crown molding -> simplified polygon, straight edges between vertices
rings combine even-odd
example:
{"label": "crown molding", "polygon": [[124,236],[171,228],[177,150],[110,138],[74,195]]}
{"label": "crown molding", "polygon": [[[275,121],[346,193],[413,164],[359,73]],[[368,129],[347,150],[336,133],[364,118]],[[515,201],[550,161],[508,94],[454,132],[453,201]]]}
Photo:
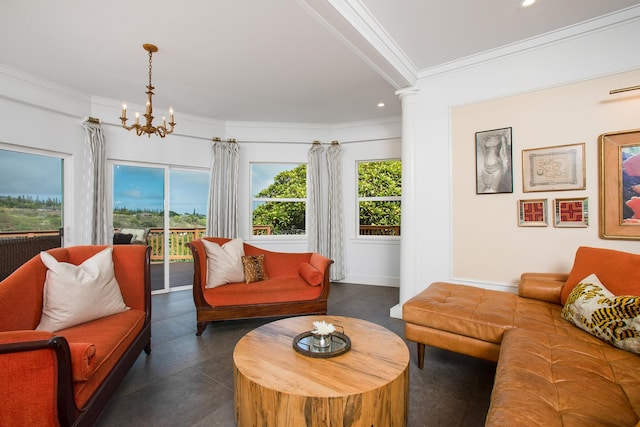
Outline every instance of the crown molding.
{"label": "crown molding", "polygon": [[557,30],[538,35],[528,39],[479,53],[419,71],[418,80],[426,79],[501,59],[556,44],[620,26],[631,24],[640,20],[640,5],[634,6],[577,24]]}
{"label": "crown molding", "polygon": [[2,64],[0,64],[0,97],[21,103],[76,117],[84,117],[88,114],[90,102],[90,95],[72,88],[55,83]]}
{"label": "crown molding", "polygon": [[417,81],[418,71],[416,66],[385,30],[379,22],[360,0],[298,0],[304,7],[348,46],[361,58],[396,89],[415,85]]}

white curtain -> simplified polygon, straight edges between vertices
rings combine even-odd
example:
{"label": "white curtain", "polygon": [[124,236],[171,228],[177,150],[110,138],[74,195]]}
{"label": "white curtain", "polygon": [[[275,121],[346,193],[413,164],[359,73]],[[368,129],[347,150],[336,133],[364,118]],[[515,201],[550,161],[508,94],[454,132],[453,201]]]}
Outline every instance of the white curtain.
{"label": "white curtain", "polygon": [[323,213],[322,194],[322,170],[324,149],[319,141],[314,141],[308,153],[308,187],[309,193],[307,199],[308,206],[307,207],[307,220],[308,250],[327,256],[326,246],[326,242],[324,229],[325,217]]}
{"label": "white curtain", "polygon": [[92,193],[91,244],[98,245],[104,245],[112,243],[109,234],[109,227],[107,221],[106,167],[106,154],[105,141],[99,120],[90,119],[82,123],[86,136],[86,143],[90,146],[91,152],[89,167],[92,173]]}
{"label": "white curtain", "polygon": [[206,235],[212,237],[238,238],[237,203],[239,159],[239,148],[236,142],[217,141],[213,145],[212,150],[211,181],[210,183]]}
{"label": "white curtain", "polygon": [[328,188],[328,234],[329,238],[328,247],[328,255],[334,262],[330,272],[330,280],[341,280],[345,278],[346,274],[344,259],[344,242],[343,229],[342,206],[341,164],[341,153],[342,149],[340,145],[337,141],[333,141],[331,145],[327,150]]}

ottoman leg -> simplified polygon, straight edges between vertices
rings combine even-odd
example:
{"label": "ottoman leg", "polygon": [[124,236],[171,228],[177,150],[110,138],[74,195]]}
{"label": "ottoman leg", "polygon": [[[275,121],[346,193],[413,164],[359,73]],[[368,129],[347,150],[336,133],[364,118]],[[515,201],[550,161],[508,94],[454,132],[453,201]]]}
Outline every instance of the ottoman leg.
{"label": "ottoman leg", "polygon": [[425,344],[419,343],[417,343],[417,348],[418,356],[417,354],[418,360],[418,365],[419,369],[423,369],[424,365],[424,360]]}

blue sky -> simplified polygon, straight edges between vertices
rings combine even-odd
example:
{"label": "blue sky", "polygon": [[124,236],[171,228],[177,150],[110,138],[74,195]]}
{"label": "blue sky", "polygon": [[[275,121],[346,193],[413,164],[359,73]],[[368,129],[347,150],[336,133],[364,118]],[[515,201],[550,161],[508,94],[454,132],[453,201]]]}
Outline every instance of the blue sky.
{"label": "blue sky", "polygon": [[253,196],[273,183],[273,178],[282,171],[294,169],[300,164],[286,163],[253,163],[251,169],[251,189]]}
{"label": "blue sky", "polygon": [[[164,192],[164,169],[160,168],[119,165],[114,165],[114,194],[113,198],[114,208],[126,208],[131,210],[146,209],[159,211],[163,210]],[[197,212],[196,213],[206,215],[207,209],[209,178],[208,172],[196,171],[170,170],[170,210],[180,214]]]}
{"label": "blue sky", "polygon": [[62,160],[59,158],[22,153],[0,149],[0,195],[5,196],[29,196],[40,199],[55,198],[62,200]]}
{"label": "blue sky", "polygon": [[[43,199],[50,198],[62,198],[62,162],[60,158],[22,153],[6,150],[0,150],[0,195],[9,195],[13,196],[26,195]],[[163,168],[122,165],[115,165],[113,170],[114,180],[114,191],[113,198],[114,208],[163,210],[164,188]],[[209,173],[201,171],[170,170],[170,210],[181,214],[195,212],[206,216],[208,199]],[[271,185],[275,176],[282,171],[295,168],[298,164],[288,163],[254,163],[251,169],[251,187],[254,194]]]}

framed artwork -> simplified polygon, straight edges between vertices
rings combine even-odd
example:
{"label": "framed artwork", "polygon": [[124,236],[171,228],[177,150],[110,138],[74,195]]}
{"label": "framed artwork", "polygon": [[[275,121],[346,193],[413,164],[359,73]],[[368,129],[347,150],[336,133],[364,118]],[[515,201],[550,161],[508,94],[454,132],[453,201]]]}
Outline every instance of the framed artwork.
{"label": "framed artwork", "polygon": [[513,193],[512,154],[512,127],[504,128],[478,132],[475,133],[476,143],[476,194]]}
{"label": "framed artwork", "polygon": [[599,189],[600,237],[606,239],[633,239],[640,240],[640,130],[604,134],[599,137]]}
{"label": "framed artwork", "polygon": [[547,199],[533,199],[531,200],[518,200],[518,210],[519,220],[518,225],[520,226],[547,227]]}
{"label": "framed artwork", "polygon": [[554,227],[588,227],[588,198],[576,198],[554,199]]}
{"label": "framed artwork", "polygon": [[522,155],[523,192],[574,190],[582,190],[586,188],[585,171],[584,142],[579,144],[565,145],[523,150]]}

